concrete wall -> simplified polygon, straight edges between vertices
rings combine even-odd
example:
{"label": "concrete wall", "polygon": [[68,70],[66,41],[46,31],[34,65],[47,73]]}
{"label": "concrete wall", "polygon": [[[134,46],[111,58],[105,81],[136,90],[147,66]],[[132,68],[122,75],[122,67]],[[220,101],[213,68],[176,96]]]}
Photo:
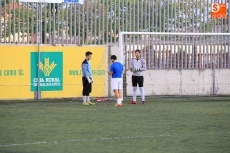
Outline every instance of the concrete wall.
{"label": "concrete wall", "polygon": [[[191,70],[148,70],[144,72],[144,76],[145,80],[144,84],[146,93],[146,95],[211,95],[214,93],[218,95],[230,95],[230,69],[216,69],[214,74],[213,69],[195,69]],[[127,96],[132,96],[132,85],[131,80],[132,72],[127,71],[124,81],[124,90],[127,94]],[[120,62],[121,55],[118,46],[112,46],[110,54],[116,54]],[[109,86],[110,95],[113,96],[113,92]],[[139,89],[137,94],[140,94]]]}
{"label": "concrete wall", "polygon": [[[209,69],[205,69],[207,70],[149,70],[144,72],[144,77],[145,81],[144,83],[146,94],[147,95],[212,95],[213,93],[213,70]],[[230,77],[230,70],[228,69],[220,69],[215,71],[215,88],[214,92],[218,95],[229,95],[230,93],[230,80],[229,75]],[[132,87],[131,80],[132,72],[128,71],[126,75],[127,79],[127,96],[131,96],[132,94]]]}
{"label": "concrete wall", "polygon": [[230,95],[230,69],[216,69],[215,72],[215,82],[216,90],[215,88],[216,94],[223,95]]}
{"label": "concrete wall", "polygon": [[114,46],[112,47],[111,48],[111,55],[116,55],[118,59],[119,62],[121,58],[120,49],[119,51],[119,46]]}

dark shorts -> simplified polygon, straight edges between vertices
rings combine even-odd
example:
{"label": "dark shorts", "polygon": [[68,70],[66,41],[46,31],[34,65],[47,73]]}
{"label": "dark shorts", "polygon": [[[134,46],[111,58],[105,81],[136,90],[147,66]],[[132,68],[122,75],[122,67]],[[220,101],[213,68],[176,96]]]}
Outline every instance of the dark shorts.
{"label": "dark shorts", "polygon": [[82,77],[83,90],[82,93],[83,96],[89,96],[90,92],[91,94],[92,88],[92,83],[89,83],[86,77]]}
{"label": "dark shorts", "polygon": [[137,87],[137,83],[139,87],[143,87],[144,79],[144,77],[142,76],[132,76],[132,85],[133,87]]}

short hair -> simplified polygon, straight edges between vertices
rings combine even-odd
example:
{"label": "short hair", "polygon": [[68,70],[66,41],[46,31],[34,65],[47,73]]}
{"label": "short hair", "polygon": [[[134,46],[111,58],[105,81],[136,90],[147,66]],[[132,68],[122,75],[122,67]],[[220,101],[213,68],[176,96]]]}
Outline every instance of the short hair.
{"label": "short hair", "polygon": [[85,57],[86,56],[92,55],[92,52],[88,51],[85,53]]}
{"label": "short hair", "polygon": [[142,52],[138,49],[137,50],[136,48],[135,53],[137,52],[139,53]]}
{"label": "short hair", "polygon": [[116,55],[112,55],[110,58],[110,59],[117,60],[117,59]]}

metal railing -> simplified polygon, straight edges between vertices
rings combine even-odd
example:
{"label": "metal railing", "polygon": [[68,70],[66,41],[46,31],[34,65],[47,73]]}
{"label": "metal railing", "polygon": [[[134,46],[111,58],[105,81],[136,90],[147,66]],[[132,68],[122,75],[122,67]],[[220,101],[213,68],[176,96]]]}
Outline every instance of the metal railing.
{"label": "metal railing", "polygon": [[[230,33],[178,33],[152,32],[120,32],[119,47],[120,53],[125,58],[121,58],[121,59],[125,65],[126,69],[128,69],[130,65],[131,59],[135,58],[135,50],[140,48],[142,58],[144,58],[146,62],[147,69],[209,69],[218,68],[216,69],[230,68]],[[124,39],[127,35],[128,40]]]}
{"label": "metal railing", "polygon": [[[211,9],[211,4],[217,1],[197,0],[192,1],[188,0],[144,0],[85,0],[84,5],[68,4],[64,3],[60,4],[34,3],[18,3],[18,0],[1,0],[0,11],[1,15],[0,26],[0,44],[4,44],[8,43],[15,44],[35,44],[38,42],[37,38],[37,34],[40,34],[42,44],[63,44],[84,45],[117,44],[118,40],[118,33],[121,31],[144,32],[225,32],[229,31],[229,17],[222,19],[212,19],[210,15]],[[222,0],[219,2],[229,5],[226,0]],[[124,39],[128,40],[128,36]]]}

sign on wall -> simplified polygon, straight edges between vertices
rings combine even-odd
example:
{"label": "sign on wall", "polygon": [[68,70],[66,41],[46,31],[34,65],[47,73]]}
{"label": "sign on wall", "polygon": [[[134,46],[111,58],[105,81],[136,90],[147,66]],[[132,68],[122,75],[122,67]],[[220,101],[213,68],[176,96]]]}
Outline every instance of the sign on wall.
{"label": "sign on wall", "polygon": [[[31,70],[30,68],[31,74],[31,91],[37,91],[38,84],[39,82],[40,91],[55,91],[62,90],[63,88],[63,53],[61,52],[44,52],[40,53],[40,57],[39,66],[38,63],[38,52],[31,52],[30,58],[31,64]],[[39,78],[38,80],[38,75],[37,64],[39,68]]]}
{"label": "sign on wall", "polygon": [[[40,60],[38,63],[38,55],[37,46],[0,46],[0,99],[34,98],[34,92],[37,92],[38,82],[39,82],[41,93],[41,98],[57,98],[80,97],[82,96],[82,75],[81,66],[82,62],[85,58],[85,52],[90,50],[93,54],[91,61],[92,68],[92,72],[94,80],[91,96],[97,97],[101,97],[106,96],[107,90],[107,72],[106,74],[107,66],[107,57],[106,50],[104,46],[92,46],[88,47],[86,46],[82,47],[70,46],[40,46]],[[38,71],[39,73],[39,80],[38,77]]]}

